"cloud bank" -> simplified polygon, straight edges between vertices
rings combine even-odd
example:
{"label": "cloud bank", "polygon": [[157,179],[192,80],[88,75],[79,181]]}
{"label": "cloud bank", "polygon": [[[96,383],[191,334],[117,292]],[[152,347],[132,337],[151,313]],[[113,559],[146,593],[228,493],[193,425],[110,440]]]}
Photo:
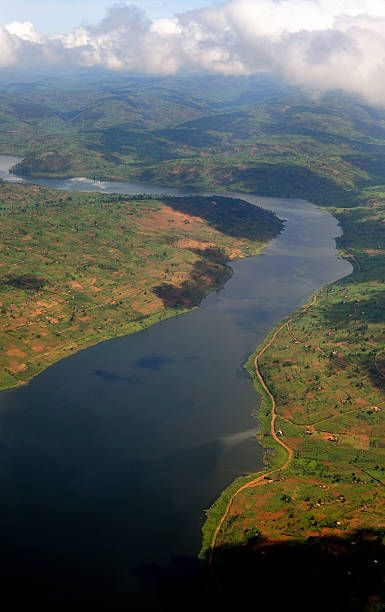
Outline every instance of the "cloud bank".
{"label": "cloud bank", "polygon": [[261,71],[274,72],[289,82],[322,91],[338,89],[363,95],[370,103],[385,105],[385,0],[230,0],[219,5],[182,13],[172,18],[151,20],[135,5],[114,5],[99,24],[76,28],[72,33],[47,36],[40,35],[31,23],[12,23],[0,27],[0,66],[97,67],[141,73],[160,74],[194,73],[203,71],[231,75],[248,75]]}

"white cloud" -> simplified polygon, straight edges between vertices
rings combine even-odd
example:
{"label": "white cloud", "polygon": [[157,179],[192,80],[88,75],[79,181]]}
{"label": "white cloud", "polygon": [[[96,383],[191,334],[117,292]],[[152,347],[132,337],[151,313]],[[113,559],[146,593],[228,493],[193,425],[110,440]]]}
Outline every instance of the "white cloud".
{"label": "white cloud", "polygon": [[38,43],[42,43],[42,38],[35,29],[33,24],[30,22],[13,22],[6,25],[5,28],[8,32],[10,34],[17,38],[27,41]]}
{"label": "white cloud", "polygon": [[385,104],[385,0],[229,0],[219,5],[182,13],[173,18],[151,20],[136,6],[115,5],[98,25],[80,27],[69,34],[43,36],[36,31],[31,23],[13,23],[0,28],[0,65],[34,64],[54,66],[101,66],[116,70],[123,69],[137,72],[169,74],[180,72],[208,71],[226,74],[251,74],[261,70],[274,71],[291,83],[310,87],[320,91],[336,88],[361,94],[372,103]]}

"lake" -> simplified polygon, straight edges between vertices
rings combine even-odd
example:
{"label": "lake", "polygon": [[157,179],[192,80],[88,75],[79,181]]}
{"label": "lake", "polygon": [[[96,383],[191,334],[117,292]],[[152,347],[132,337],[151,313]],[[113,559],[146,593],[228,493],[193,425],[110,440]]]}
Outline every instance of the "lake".
{"label": "lake", "polygon": [[[33,592],[55,600],[56,594],[74,601],[102,600],[119,603],[146,588],[148,568],[169,567],[174,558],[194,558],[199,551],[204,512],[235,477],[262,468],[262,451],[255,440],[258,397],[242,365],[274,325],[309,298],[314,290],[350,273],[351,265],[337,256],[334,238],[341,234],[336,220],[326,211],[302,200],[263,198],[238,193],[233,195],[275,211],[286,222],[284,232],[270,243],[261,255],[230,264],[235,272],[223,290],[211,293],[199,309],[156,325],[134,335],[105,342],[58,362],[24,387],[0,394],[0,491],[0,549],[8,584],[22,582]],[[124,183],[96,183],[82,179],[33,181],[54,188],[99,192],[184,194],[182,190]],[[6,177],[16,159],[0,155],[0,176]]]}

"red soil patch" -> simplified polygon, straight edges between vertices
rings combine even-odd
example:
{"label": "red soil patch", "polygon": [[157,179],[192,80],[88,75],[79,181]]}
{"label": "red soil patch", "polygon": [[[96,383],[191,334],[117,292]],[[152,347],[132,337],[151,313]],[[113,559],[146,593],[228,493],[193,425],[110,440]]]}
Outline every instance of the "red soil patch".
{"label": "red soil patch", "polygon": [[25,363],[21,363],[11,362],[9,365],[9,370],[11,374],[17,374],[25,370],[27,366],[26,365]]}
{"label": "red soil patch", "polygon": [[82,285],[77,281],[71,281],[69,284],[72,289],[81,290],[83,289]]}
{"label": "red soil patch", "polygon": [[208,248],[212,248],[214,245],[211,243],[206,242],[202,242],[195,240],[185,238],[187,239],[181,239],[177,241],[176,245],[178,248],[189,249],[195,249],[204,250]]}
{"label": "red soil patch", "polygon": [[198,217],[190,216],[184,213],[173,210],[170,206],[162,205],[159,211],[154,211],[146,218],[141,219],[139,223],[140,227],[158,230],[166,230],[170,228],[170,226],[177,228],[182,228],[187,232],[193,230],[192,225],[197,223],[202,224],[203,220]]}
{"label": "red soil patch", "polygon": [[40,353],[44,350],[44,346],[42,342],[38,341],[34,341],[31,345],[32,350],[36,353]]}
{"label": "red soil patch", "polygon": [[24,358],[26,355],[26,353],[16,347],[10,347],[6,352],[7,356],[11,357],[15,357]]}
{"label": "red soil patch", "polygon": [[356,406],[363,407],[367,407],[367,400],[363,398],[354,398],[354,402]]}
{"label": "red soil patch", "polygon": [[59,320],[53,317],[51,317],[47,316],[46,318],[48,322],[54,325],[58,323],[59,321]]}
{"label": "red soil patch", "polygon": [[31,311],[30,316],[33,317],[37,317],[42,314],[42,309],[40,308],[36,309],[35,309]]}
{"label": "red soil patch", "polygon": [[18,318],[14,319],[14,325],[9,326],[11,327],[20,327],[26,325],[27,321],[28,320],[24,317],[16,317]]}
{"label": "red soil patch", "polygon": [[302,446],[304,439],[301,437],[288,437],[290,444],[293,448],[298,449]]}

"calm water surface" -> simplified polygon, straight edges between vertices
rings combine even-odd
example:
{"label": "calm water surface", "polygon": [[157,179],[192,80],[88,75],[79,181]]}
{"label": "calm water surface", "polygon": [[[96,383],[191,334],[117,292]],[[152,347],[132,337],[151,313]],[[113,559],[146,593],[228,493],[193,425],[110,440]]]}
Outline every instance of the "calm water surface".
{"label": "calm water surface", "polygon": [[[337,257],[334,238],[341,233],[334,217],[305,201],[236,195],[273,210],[287,221],[283,234],[270,243],[262,255],[233,263],[234,275],[222,291],[211,293],[197,310],[131,336],[106,342],[57,363],[23,388],[0,394],[0,551],[10,577],[28,575],[37,592],[59,586],[65,593],[85,594],[90,585],[112,597],[124,597],[142,586],[141,572],[147,564],[169,564],[172,558],[198,554],[204,511],[236,476],[261,468],[262,452],[255,441],[256,423],[252,417],[259,402],[242,364],[279,320],[306,300],[314,290],[351,272],[351,265]],[[180,190],[124,183],[99,184],[77,179],[60,181],[46,179],[38,183],[62,189],[130,193],[184,193]],[[0,176],[6,176],[14,158],[0,157]]]}

